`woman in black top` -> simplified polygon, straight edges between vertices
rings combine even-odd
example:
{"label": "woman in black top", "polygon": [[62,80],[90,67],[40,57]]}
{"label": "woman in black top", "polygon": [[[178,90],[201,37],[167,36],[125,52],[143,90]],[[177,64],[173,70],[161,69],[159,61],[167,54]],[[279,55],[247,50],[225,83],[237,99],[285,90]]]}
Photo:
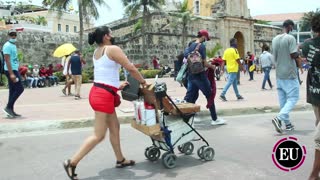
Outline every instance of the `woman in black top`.
{"label": "woman in black top", "polygon": [[302,53],[306,58],[311,67],[308,71],[307,78],[307,102],[312,104],[316,118],[316,127],[317,125],[316,133],[314,141],[315,141],[315,156],[313,168],[312,172],[308,180],[314,180],[319,179],[320,165],[320,123],[319,125],[320,117],[320,13],[318,13],[312,18],[311,23],[312,31],[318,34],[314,38],[306,41],[302,46]]}

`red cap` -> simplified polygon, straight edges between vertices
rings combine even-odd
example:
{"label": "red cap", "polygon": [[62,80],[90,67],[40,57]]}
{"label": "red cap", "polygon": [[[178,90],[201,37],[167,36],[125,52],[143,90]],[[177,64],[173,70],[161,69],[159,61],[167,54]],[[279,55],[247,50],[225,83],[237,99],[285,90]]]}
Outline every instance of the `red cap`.
{"label": "red cap", "polygon": [[209,41],[210,40],[208,31],[206,30],[200,30],[198,33],[198,35],[203,36],[205,36],[207,41]]}

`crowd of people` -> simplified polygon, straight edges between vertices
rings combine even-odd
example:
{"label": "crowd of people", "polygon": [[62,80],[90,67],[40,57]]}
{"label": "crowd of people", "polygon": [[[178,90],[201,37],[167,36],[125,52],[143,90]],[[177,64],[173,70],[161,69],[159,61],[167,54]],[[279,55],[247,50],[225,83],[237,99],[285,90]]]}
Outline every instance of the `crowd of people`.
{"label": "crowd of people", "polygon": [[24,87],[32,88],[45,87],[56,86],[59,84],[59,80],[58,79],[53,73],[54,73],[54,69],[52,64],[49,64],[48,67],[44,67],[46,66],[42,64],[40,68],[39,69],[39,65],[35,64],[36,65],[24,65],[20,66],[18,70],[21,76],[21,80]]}

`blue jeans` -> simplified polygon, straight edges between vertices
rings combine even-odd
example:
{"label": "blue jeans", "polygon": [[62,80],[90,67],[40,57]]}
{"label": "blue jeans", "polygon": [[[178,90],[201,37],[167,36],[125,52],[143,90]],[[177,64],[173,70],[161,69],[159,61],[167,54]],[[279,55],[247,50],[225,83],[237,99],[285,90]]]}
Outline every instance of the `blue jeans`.
{"label": "blue jeans", "polygon": [[270,75],[271,67],[266,67],[262,68],[264,73],[264,77],[262,85],[262,89],[266,89],[265,88],[266,81],[268,81],[269,87],[272,88],[272,84],[270,80]]}
{"label": "blue jeans", "polygon": [[255,80],[253,79],[254,71],[250,72],[249,70],[249,74],[250,78],[249,80]]}
{"label": "blue jeans", "polygon": [[233,88],[236,95],[238,97],[240,96],[237,86],[237,72],[233,72],[229,73],[227,84],[225,86],[221,94],[222,96],[226,96],[225,95],[231,85],[233,85]]}
{"label": "blue jeans", "polygon": [[9,96],[7,106],[8,109],[14,110],[14,105],[16,101],[23,92],[24,90],[24,88],[22,84],[22,79],[18,71],[14,70],[13,71],[13,72],[18,79],[19,77],[19,81],[15,83],[13,83],[11,79],[8,71],[5,71],[5,74],[8,79],[9,91]]}
{"label": "blue jeans", "polygon": [[[188,102],[191,103],[195,103],[198,97],[198,92],[200,89],[205,96],[208,101],[212,93],[210,83],[207,76],[206,77],[206,73],[202,72],[204,73],[196,74],[198,75],[189,74],[188,78],[188,82],[187,91],[186,95],[184,99]],[[217,116],[216,112],[215,105],[216,104],[212,103],[212,106],[209,108],[212,120],[217,120]]]}
{"label": "blue jeans", "polygon": [[277,85],[278,95],[280,106],[280,111],[277,117],[281,120],[285,122],[286,126],[288,124],[290,124],[289,115],[289,114],[296,104],[299,99],[299,82],[297,78],[295,79],[277,79]]}
{"label": "blue jeans", "polygon": [[55,76],[48,76],[50,84],[51,85],[58,84],[58,78]]}

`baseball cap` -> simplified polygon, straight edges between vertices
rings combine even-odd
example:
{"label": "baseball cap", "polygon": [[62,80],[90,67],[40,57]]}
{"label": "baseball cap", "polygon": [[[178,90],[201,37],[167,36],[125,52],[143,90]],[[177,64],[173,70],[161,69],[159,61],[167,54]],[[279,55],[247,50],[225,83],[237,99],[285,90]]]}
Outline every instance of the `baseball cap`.
{"label": "baseball cap", "polygon": [[17,34],[17,33],[16,29],[11,29],[8,31],[8,35]]}
{"label": "baseball cap", "polygon": [[290,25],[294,26],[294,22],[290,19],[288,19],[283,22],[283,27],[289,27],[289,25]]}
{"label": "baseball cap", "polygon": [[199,36],[205,36],[208,42],[210,40],[208,31],[206,30],[200,30],[198,33]]}

